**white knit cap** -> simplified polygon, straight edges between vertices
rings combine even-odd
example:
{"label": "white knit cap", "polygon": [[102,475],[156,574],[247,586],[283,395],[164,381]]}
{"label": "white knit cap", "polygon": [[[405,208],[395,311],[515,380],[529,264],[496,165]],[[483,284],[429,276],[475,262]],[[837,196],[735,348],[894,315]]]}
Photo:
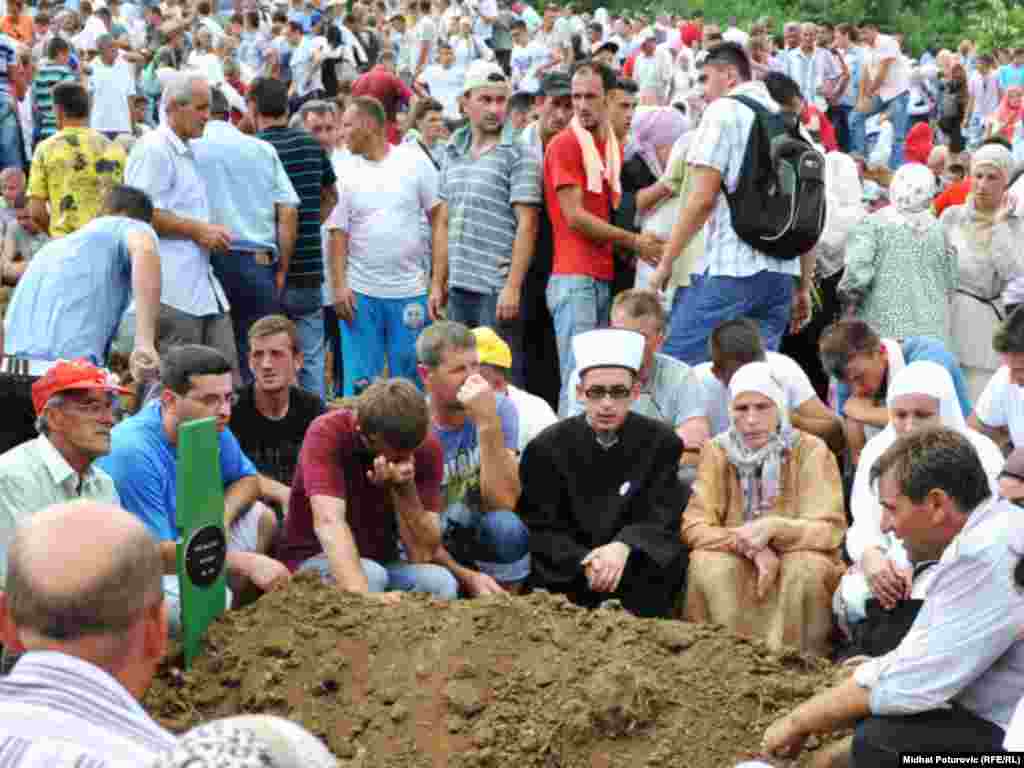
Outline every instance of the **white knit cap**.
{"label": "white knit cap", "polygon": [[782,388],[776,379],[769,364],[765,362],[753,362],[742,366],[733,376],[729,384],[730,400],[734,400],[740,394],[748,392],[756,392],[772,400],[776,405],[779,411],[780,417],[786,412],[786,399]]}

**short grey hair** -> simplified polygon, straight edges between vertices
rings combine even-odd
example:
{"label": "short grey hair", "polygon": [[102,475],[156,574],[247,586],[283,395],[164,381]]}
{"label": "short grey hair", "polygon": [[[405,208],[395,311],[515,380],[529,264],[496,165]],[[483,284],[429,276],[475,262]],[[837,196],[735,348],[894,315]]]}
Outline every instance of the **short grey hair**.
{"label": "short grey hair", "polygon": [[51,430],[46,415],[46,411],[50,408],[58,408],[64,405],[68,399],[62,394],[58,393],[49,398],[35,420],[35,427],[37,432],[41,435],[46,436],[50,434]]}
{"label": "short grey hair", "polygon": [[116,636],[131,628],[149,606],[162,599],[162,583],[163,565],[159,546],[146,529],[141,527],[104,563],[100,572],[72,590],[56,593],[41,586],[32,572],[32,563],[25,553],[33,526],[19,526],[9,547],[6,592],[11,617],[17,627],[33,632],[46,639],[66,642],[89,636]]}
{"label": "short grey hair", "polygon": [[447,350],[453,348],[462,350],[476,347],[476,338],[468,327],[461,323],[450,321],[444,321],[431,324],[420,335],[416,342],[417,361],[428,368],[435,368],[440,365]]}
{"label": "short grey hair", "polygon": [[193,84],[199,82],[209,87],[209,82],[205,76],[191,73],[186,74],[182,73],[170,79],[164,90],[164,100],[167,105],[174,104],[180,106],[186,106],[191,103],[193,95]]}

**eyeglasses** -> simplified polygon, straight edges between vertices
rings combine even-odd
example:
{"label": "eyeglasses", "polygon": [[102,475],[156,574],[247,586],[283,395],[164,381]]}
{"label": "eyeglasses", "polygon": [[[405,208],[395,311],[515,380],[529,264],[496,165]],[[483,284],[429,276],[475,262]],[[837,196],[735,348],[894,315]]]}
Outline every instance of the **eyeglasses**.
{"label": "eyeglasses", "polygon": [[609,397],[613,400],[626,400],[631,394],[631,388],[621,385],[607,387],[598,385],[587,388],[583,393],[588,400],[599,401]]}

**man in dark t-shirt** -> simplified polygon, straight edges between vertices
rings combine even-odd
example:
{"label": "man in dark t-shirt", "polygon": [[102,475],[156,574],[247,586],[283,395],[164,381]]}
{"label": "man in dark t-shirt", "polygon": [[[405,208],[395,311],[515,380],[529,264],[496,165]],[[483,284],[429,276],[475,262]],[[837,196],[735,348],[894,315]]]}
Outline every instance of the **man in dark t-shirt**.
{"label": "man in dark t-shirt", "polygon": [[230,425],[243,450],[260,471],[261,495],[266,502],[272,503],[283,511],[287,509],[291,485],[305,433],[312,421],[324,412],[324,407],[319,397],[296,386],[296,375],[302,364],[302,354],[298,344],[298,333],[294,323],[282,315],[270,315],[257,320],[248,331],[249,347],[249,365],[254,375],[254,382],[240,390],[238,403],[232,410]]}
{"label": "man in dark t-shirt", "polygon": [[324,398],[324,330],[322,308],[322,287],[325,265],[321,247],[321,226],[337,202],[336,177],[330,160],[318,141],[305,130],[288,128],[288,103],[287,88],[282,81],[262,77],[254,82],[247,95],[250,111],[254,116],[258,130],[257,138],[267,141],[275,148],[299,198],[297,236],[293,255],[289,264],[281,266],[280,273],[285,274],[284,284],[279,286],[283,311],[298,327],[303,363],[299,376],[300,386]]}

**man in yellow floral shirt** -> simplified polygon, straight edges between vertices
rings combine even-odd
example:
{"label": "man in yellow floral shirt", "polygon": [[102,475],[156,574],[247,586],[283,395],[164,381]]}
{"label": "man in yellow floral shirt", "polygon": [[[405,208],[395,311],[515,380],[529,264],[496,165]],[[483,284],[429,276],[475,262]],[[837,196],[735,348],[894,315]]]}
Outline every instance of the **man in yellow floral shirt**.
{"label": "man in yellow floral shirt", "polygon": [[32,162],[28,192],[32,219],[40,229],[55,237],[67,235],[82,227],[100,214],[108,192],[115,186],[123,183],[126,155],[122,146],[88,127],[90,104],[89,93],[77,82],[63,82],[54,87],[53,100],[58,132],[38,145]]}

